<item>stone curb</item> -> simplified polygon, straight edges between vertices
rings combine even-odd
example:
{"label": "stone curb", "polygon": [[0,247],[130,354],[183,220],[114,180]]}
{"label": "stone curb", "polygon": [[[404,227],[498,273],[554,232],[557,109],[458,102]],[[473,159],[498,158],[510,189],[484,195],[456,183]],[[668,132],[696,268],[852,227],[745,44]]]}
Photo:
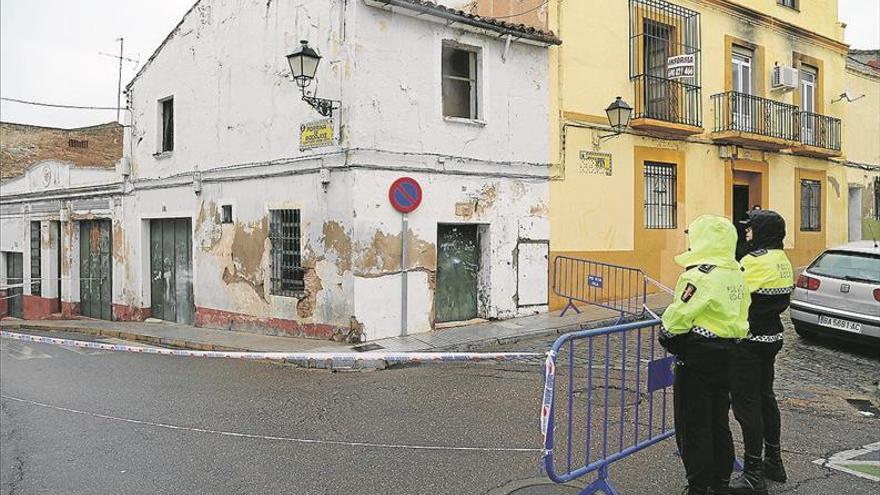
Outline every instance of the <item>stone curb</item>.
{"label": "stone curb", "polygon": [[[439,351],[464,352],[474,351],[487,346],[498,345],[502,345],[516,342],[523,339],[538,338],[555,334],[560,335],[576,331],[587,330],[598,328],[611,325],[617,322],[617,318],[612,318],[593,320],[581,323],[549,328],[523,334],[501,337],[495,337],[459,344],[455,344],[434,348]],[[660,314],[665,310],[666,306],[651,309],[655,314]],[[623,322],[636,321],[633,319],[625,319]]]}
{"label": "stone curb", "polygon": [[[23,321],[4,322],[3,327],[10,329],[76,333],[99,337],[106,337],[161,346],[204,351],[235,352],[248,352],[248,349],[192,341],[169,337],[159,337],[123,331],[76,326],[53,326]],[[614,324],[618,318],[608,318],[544,329],[527,333],[502,337],[496,337],[432,348],[431,351],[469,352],[490,346],[514,343],[523,339],[536,338],[598,328]],[[368,371],[413,366],[410,364],[390,364],[384,360],[352,360],[349,366],[347,360],[340,362],[334,361],[330,363],[310,359],[308,362],[296,361],[286,361],[302,368],[346,371],[351,370]],[[665,307],[651,309],[656,313],[661,313]]]}

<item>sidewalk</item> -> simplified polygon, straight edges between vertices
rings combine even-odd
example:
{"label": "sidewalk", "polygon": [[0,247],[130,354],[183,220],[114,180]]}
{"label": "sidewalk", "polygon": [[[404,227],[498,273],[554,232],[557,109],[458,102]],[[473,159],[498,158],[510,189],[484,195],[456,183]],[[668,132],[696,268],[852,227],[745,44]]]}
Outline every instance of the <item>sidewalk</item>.
{"label": "sidewalk", "polygon": [[[366,349],[355,349],[363,345],[342,344],[324,340],[269,336],[240,332],[197,327],[173,323],[120,322],[87,319],[69,320],[28,320],[6,319],[0,323],[1,328],[8,331],[31,330],[50,332],[69,332],[134,341],[149,344],[207,351],[304,352],[348,352],[360,350],[382,350],[396,352],[472,351],[488,346],[516,341],[520,339],[568,332],[613,324],[619,315],[613,311],[593,306],[583,306],[580,315],[571,310],[565,317],[559,317],[557,312],[534,315],[498,321],[490,321],[408,336],[388,338],[369,342]],[[668,304],[669,297],[661,294],[648,296],[648,304],[656,313]]]}

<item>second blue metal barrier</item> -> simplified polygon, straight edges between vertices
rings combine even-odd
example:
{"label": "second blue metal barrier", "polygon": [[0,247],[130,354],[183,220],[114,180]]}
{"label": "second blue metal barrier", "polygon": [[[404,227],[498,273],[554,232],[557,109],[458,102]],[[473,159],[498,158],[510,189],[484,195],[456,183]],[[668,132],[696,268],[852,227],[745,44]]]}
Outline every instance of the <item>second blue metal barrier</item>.
{"label": "second blue metal barrier", "polygon": [[564,334],[557,339],[548,353],[545,365],[545,386],[541,410],[541,428],[543,436],[543,466],[551,480],[558,483],[567,483],[596,471],[598,477],[580,493],[586,495],[602,492],[608,495],[618,495],[609,478],[609,465],[674,435],[672,391],[674,356],[669,355],[656,341],[661,321],[651,320]]}

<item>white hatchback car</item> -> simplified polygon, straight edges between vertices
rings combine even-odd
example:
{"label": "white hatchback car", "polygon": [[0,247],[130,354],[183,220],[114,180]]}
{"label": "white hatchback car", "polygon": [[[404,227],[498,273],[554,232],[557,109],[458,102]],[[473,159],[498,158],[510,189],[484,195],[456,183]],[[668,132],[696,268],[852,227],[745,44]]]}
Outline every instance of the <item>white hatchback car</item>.
{"label": "white hatchback car", "polygon": [[858,241],[824,251],[810,264],[798,278],[791,300],[791,316],[796,332],[803,337],[825,334],[852,340],[869,341],[880,344],[880,248],[872,241]]}

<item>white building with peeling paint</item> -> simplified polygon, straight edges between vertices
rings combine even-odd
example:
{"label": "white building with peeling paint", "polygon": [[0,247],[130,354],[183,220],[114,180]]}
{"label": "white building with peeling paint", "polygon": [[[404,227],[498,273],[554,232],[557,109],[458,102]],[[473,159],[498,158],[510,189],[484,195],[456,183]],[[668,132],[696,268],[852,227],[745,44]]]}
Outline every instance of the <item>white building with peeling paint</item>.
{"label": "white building with peeling paint", "polygon": [[[121,320],[151,317],[215,328],[354,341],[433,331],[439,325],[481,318],[504,318],[547,310],[549,107],[548,47],[560,42],[554,35],[417,0],[200,0],[191,9],[126,88],[131,111],[123,161],[124,194],[112,217],[112,318]],[[285,57],[305,40],[323,56],[308,91],[339,102],[329,125],[304,101]],[[408,216],[406,265],[402,264],[402,216],[389,203],[389,186],[400,177],[412,177],[422,186],[422,204]]]}

